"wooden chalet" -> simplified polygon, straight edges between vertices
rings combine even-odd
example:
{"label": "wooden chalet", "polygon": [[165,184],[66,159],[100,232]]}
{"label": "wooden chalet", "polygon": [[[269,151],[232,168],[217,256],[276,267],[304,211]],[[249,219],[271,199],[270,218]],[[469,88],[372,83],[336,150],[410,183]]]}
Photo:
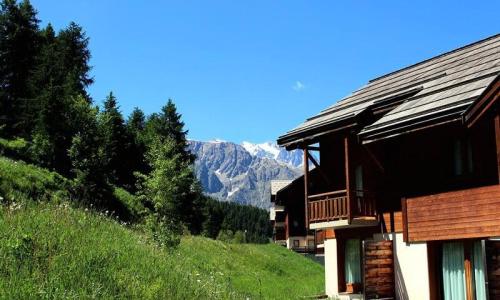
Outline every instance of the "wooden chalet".
{"label": "wooden chalet", "polygon": [[[325,277],[327,295],[344,299],[500,299],[500,118],[499,114],[500,34],[485,39],[371,80],[363,87],[312,117],[294,129],[279,137],[278,144],[289,149],[304,149],[303,190],[297,191],[303,202],[294,204],[303,208],[306,229],[325,230]],[[319,163],[310,153],[314,151],[319,154]]]}
{"label": "wooden chalet", "polygon": [[[323,248],[322,241],[316,240],[315,231],[306,229],[304,207],[305,206],[296,204],[303,204],[304,186],[303,176],[293,180],[275,180],[271,181],[271,201],[272,205],[270,210],[271,220],[273,227],[273,239],[275,243],[285,246],[289,249],[301,253],[320,254]],[[318,236],[321,237],[320,233]]]}

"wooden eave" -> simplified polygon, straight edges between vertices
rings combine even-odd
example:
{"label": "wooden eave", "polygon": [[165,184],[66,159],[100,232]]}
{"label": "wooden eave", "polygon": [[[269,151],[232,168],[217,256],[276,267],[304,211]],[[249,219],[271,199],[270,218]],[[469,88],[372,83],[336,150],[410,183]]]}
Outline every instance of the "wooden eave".
{"label": "wooden eave", "polygon": [[309,129],[309,130],[291,134],[284,135],[278,138],[277,142],[279,146],[286,147],[287,150],[293,150],[299,148],[304,148],[309,145],[319,142],[319,138],[324,135],[336,132],[347,130],[352,130],[358,126],[355,116],[352,115],[347,117],[340,120],[336,120],[335,122],[324,124],[324,125]]}
{"label": "wooden eave", "polygon": [[492,109],[498,109],[498,101],[500,93],[500,74],[495,79],[486,89],[483,93],[463,114],[462,120],[465,125],[469,128],[473,127],[476,122],[482,118],[485,113]]}
{"label": "wooden eave", "polygon": [[413,119],[395,124],[376,131],[373,131],[367,134],[363,133],[358,134],[359,139],[363,144],[367,144],[391,138],[434,127],[461,121],[462,119],[463,107],[458,107],[438,113],[422,117],[415,120]]}

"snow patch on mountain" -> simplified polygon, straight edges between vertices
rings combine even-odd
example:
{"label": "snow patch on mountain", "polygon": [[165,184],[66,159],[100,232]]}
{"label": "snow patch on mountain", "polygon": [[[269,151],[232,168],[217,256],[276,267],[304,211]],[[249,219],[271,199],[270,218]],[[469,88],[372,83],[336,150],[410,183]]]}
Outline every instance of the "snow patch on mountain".
{"label": "snow patch on mountain", "polygon": [[296,150],[288,151],[284,148],[279,147],[276,143],[267,142],[256,144],[250,142],[244,141],[241,145],[245,150],[253,156],[264,158],[268,158],[273,159],[279,162],[289,164],[295,167],[300,167],[303,163],[303,154],[301,150]]}
{"label": "snow patch on mountain", "polygon": [[221,200],[253,205],[258,207],[269,208],[270,181],[277,179],[294,179],[301,175],[302,170],[296,166],[302,164],[302,151],[289,152],[273,143],[252,144],[246,141],[240,145],[219,140],[204,142],[190,140],[188,144],[190,149],[197,158],[195,162],[195,172],[206,194]]}

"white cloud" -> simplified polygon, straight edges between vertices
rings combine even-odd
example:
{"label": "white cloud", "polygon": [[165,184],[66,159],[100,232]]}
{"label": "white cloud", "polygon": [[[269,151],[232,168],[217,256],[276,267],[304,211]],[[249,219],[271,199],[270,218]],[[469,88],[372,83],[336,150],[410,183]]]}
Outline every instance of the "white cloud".
{"label": "white cloud", "polygon": [[294,85],[292,86],[293,90],[297,91],[301,91],[305,89],[306,87],[307,86],[300,81],[296,81]]}

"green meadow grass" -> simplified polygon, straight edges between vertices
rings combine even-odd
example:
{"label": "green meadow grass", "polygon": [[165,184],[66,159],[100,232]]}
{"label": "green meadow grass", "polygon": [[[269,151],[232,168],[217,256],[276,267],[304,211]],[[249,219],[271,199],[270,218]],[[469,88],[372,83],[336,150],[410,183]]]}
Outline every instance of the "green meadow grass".
{"label": "green meadow grass", "polygon": [[0,215],[0,299],[31,299],[35,298],[56,299],[66,298],[73,299],[89,298],[112,299],[292,299],[319,293],[323,290],[323,267],[310,260],[276,245],[229,244],[202,237],[186,236],[178,249],[171,251],[159,248],[140,229],[132,229],[105,215],[73,208],[67,205],[37,204],[26,205],[13,204],[2,207]]}
{"label": "green meadow grass", "polygon": [[[67,188],[69,181],[55,173],[27,164],[0,157],[0,218],[0,299],[245,299],[295,299],[320,293],[324,290],[324,267],[300,255],[273,244],[258,245],[252,244],[230,244],[198,236],[184,236],[178,249],[172,250],[157,247],[150,239],[150,234],[140,225],[125,224],[108,215],[69,205]],[[115,196],[126,204],[131,210],[140,212],[141,208],[125,190],[115,189]]]}

